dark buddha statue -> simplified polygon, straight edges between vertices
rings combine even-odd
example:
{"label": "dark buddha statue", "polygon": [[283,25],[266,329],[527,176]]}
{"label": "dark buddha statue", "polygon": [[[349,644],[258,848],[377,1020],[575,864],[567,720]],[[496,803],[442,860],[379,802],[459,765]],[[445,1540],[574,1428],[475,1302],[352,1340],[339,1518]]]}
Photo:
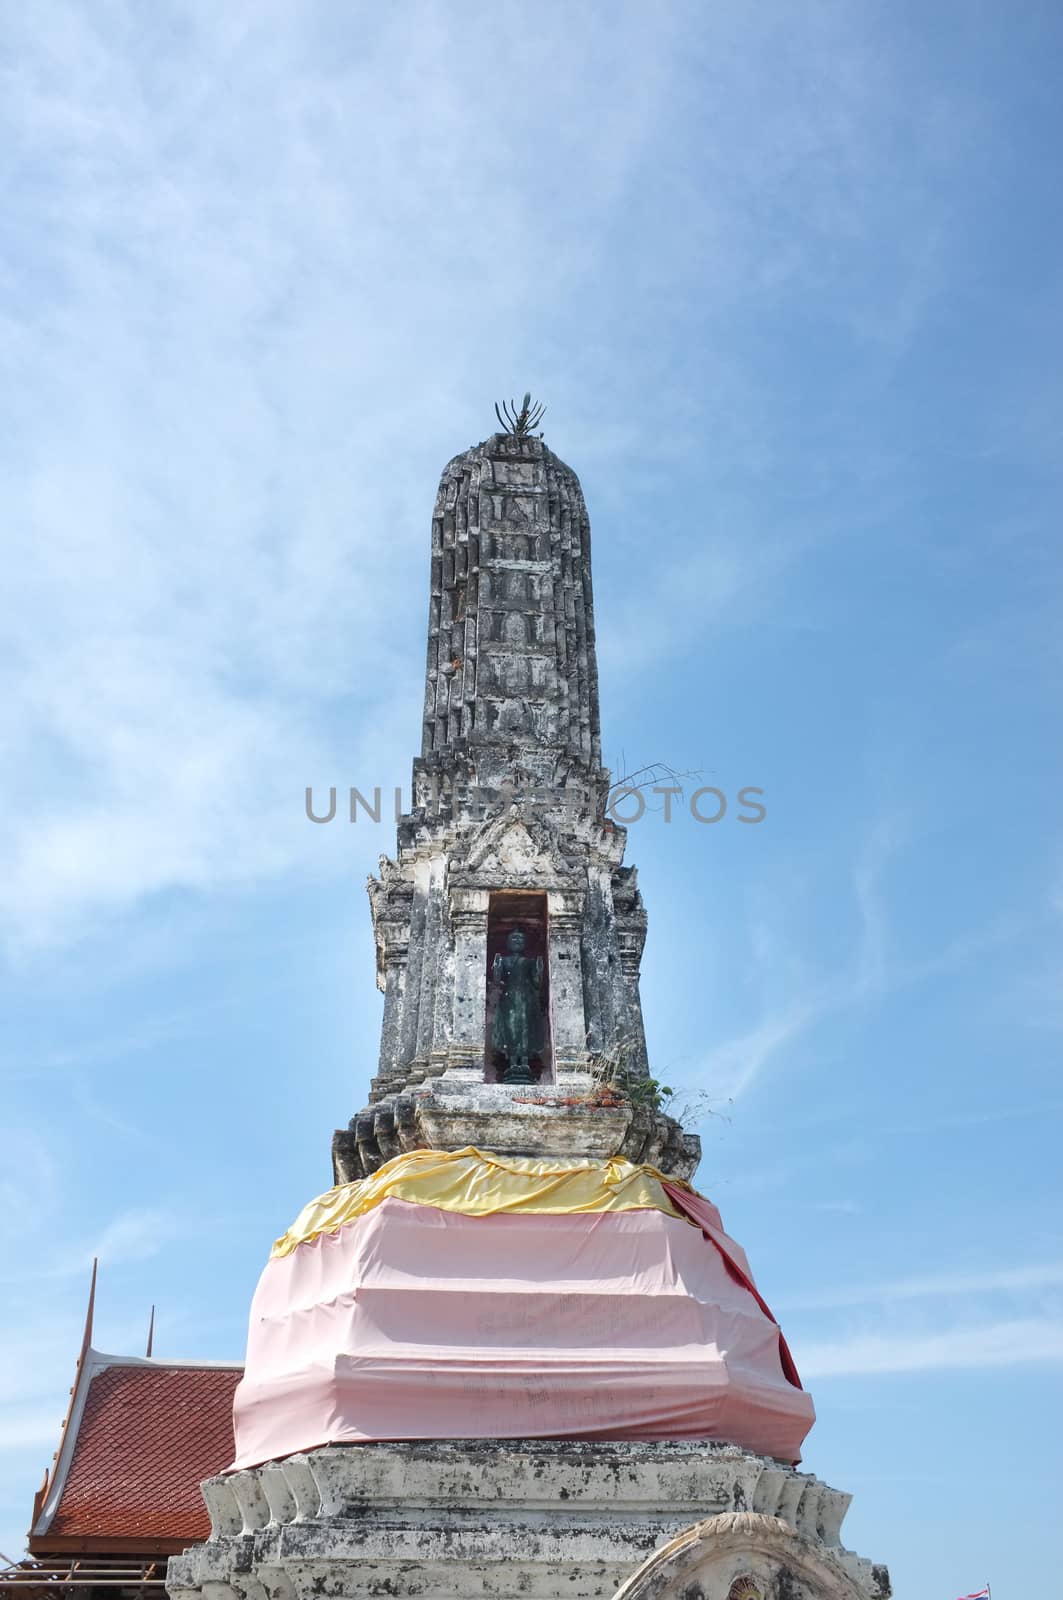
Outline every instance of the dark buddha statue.
{"label": "dark buddha statue", "polygon": [[503,1083],[528,1083],[533,1080],[529,1062],[543,1050],[543,1027],[541,1001],[543,974],[542,957],[530,957],[525,954],[525,934],[517,927],[508,934],[506,955],[496,954],[492,966],[492,977],[500,987],[492,1028],[492,1046],[506,1061]]}

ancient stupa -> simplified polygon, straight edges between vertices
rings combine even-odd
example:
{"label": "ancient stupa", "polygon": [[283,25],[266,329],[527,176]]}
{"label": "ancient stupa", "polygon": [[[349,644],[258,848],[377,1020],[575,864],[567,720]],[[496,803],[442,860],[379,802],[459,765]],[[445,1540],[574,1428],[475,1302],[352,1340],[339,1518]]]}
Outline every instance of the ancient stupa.
{"label": "ancient stupa", "polygon": [[698,1596],[705,1600],[883,1600],[887,1573],[842,1548],[838,1532],[849,1498],[795,1468],[814,1413],[778,1326],[714,1206],[691,1187],[700,1142],[659,1106],[648,1065],[638,980],[647,919],[622,829],[607,817],[608,773],[602,768],[588,515],[577,475],[545,446],[529,400],[498,415],[503,429],[444,468],[434,511],[424,720],[410,813],[400,819],[396,854],[368,884],[384,1007],[379,1065],[367,1104],[333,1140],[334,1188],[310,1202],[273,1249],[252,1304],[246,1368],[236,1393],[234,1463],[202,1487],[213,1525],[210,1540],[170,1562],[169,1594],[247,1600],[348,1596],[501,1597]]}

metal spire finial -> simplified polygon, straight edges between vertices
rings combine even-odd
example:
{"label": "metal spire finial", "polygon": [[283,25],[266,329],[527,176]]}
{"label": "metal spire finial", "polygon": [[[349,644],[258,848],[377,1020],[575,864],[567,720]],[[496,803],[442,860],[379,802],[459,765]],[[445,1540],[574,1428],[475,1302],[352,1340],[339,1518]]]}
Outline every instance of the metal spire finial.
{"label": "metal spire finial", "polygon": [[495,403],[496,416],[504,431],[518,437],[528,437],[544,416],[546,408],[542,403],[532,404],[530,391],[524,394],[522,407],[518,410],[513,399],[508,402],[503,401],[501,411],[498,402]]}

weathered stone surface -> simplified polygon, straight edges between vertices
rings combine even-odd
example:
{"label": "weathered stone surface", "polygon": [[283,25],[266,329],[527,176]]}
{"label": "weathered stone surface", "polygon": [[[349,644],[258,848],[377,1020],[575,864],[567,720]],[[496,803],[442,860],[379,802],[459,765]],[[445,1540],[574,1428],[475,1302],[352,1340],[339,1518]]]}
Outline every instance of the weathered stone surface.
{"label": "weathered stone surface", "polygon": [[[493,895],[533,895],[544,909],[548,1041],[536,1087],[545,1090],[603,1057],[631,1080],[649,1076],[638,978],[647,920],[634,868],[623,866],[626,832],[605,815],[610,776],[602,766],[588,518],[577,476],[537,438],[498,434],[453,459],[443,471],[433,517],[429,628],[421,754],[414,762],[413,808],[399,820],[397,852],[368,884],[377,952],[377,981],[385,996],[379,1064],[367,1107],[333,1138],[335,1181],[354,1181],[402,1149],[492,1142],[471,1105],[464,1117],[476,1140],[460,1138],[452,1105],[443,1103],[436,1085],[443,1074],[461,1069],[492,1080],[487,1023],[489,922]],[[513,1116],[501,1103],[500,1136],[524,1133],[532,1142],[510,1153],[598,1153],[612,1143],[602,1118]],[[624,1154],[687,1177],[696,1165],[700,1147],[670,1119],[640,1112],[636,1127],[626,1120]],[[405,1117],[391,1106],[428,1084],[433,1098]],[[590,1142],[578,1148],[579,1126]]]}
{"label": "weathered stone surface", "polygon": [[632,1117],[631,1106],[605,1106],[593,1104],[593,1084],[589,1075],[575,1075],[560,1086],[513,1086],[460,1081],[466,1074],[434,1079],[417,1098],[416,1122],[428,1148],[454,1150],[470,1145],[504,1154],[524,1154],[538,1156],[607,1158],[619,1152]]}
{"label": "weathered stone surface", "polygon": [[[771,1563],[782,1540],[790,1570],[804,1583],[806,1571],[831,1575],[835,1588],[794,1588],[797,1600],[885,1600],[888,1591],[871,1567],[840,1547],[839,1530],[849,1499],[813,1477],[726,1445],[500,1440],[329,1447],[203,1485],[213,1527],[208,1543],[171,1560],[167,1584],[172,1600],[212,1600],[397,1595],[463,1600],[471,1596],[585,1600],[613,1595],[662,1544],[670,1553],[632,1595],[657,1595],[652,1585],[704,1560],[716,1574],[731,1559]],[[716,1532],[691,1543],[690,1520],[715,1519]],[[761,1600],[790,1600],[782,1590],[764,1590]],[[758,1513],[747,1525],[733,1513]],[[697,1590],[661,1588],[661,1595]]]}
{"label": "weathered stone surface", "polygon": [[373,1171],[393,1155],[417,1149],[459,1150],[470,1145],[501,1154],[559,1158],[623,1156],[633,1162],[653,1165],[667,1176],[690,1179],[700,1159],[700,1141],[665,1113],[639,1106],[603,1104],[590,1073],[569,1072],[552,1085],[484,1084],[480,1069],[451,1068],[404,1094],[383,1096],[333,1136],[333,1162],[336,1182],[352,1182]]}
{"label": "weathered stone surface", "polygon": [[889,1600],[891,1589],[887,1570],[826,1542],[815,1533],[795,1529],[780,1517],[758,1512],[724,1512],[688,1528],[654,1553],[620,1588],[614,1600],[740,1600]]}

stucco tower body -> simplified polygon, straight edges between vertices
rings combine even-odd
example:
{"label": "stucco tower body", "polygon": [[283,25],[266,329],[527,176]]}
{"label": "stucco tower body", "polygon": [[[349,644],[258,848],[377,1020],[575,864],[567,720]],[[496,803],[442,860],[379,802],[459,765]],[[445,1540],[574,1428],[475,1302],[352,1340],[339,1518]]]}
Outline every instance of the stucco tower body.
{"label": "stucco tower body", "polygon": [[[572,1086],[604,1058],[635,1079],[649,1073],[638,980],[647,921],[634,867],[623,866],[626,832],[606,816],[609,778],[602,766],[589,521],[578,477],[537,437],[499,433],[451,460],[442,473],[433,516],[428,641],[421,753],[413,762],[413,808],[399,823],[397,853],[369,883],[377,952],[377,980],[385,995],[379,1064],[368,1106],[334,1142],[336,1177],[359,1177],[417,1136],[407,1092],[431,1079],[494,1085],[514,1075],[494,1046],[493,1013],[501,998],[493,964],[515,927],[543,969],[541,1042],[529,1076],[542,1089]],[[689,1173],[697,1162],[697,1143],[660,1118],[633,1134],[624,1153],[666,1155],[671,1170]]]}

